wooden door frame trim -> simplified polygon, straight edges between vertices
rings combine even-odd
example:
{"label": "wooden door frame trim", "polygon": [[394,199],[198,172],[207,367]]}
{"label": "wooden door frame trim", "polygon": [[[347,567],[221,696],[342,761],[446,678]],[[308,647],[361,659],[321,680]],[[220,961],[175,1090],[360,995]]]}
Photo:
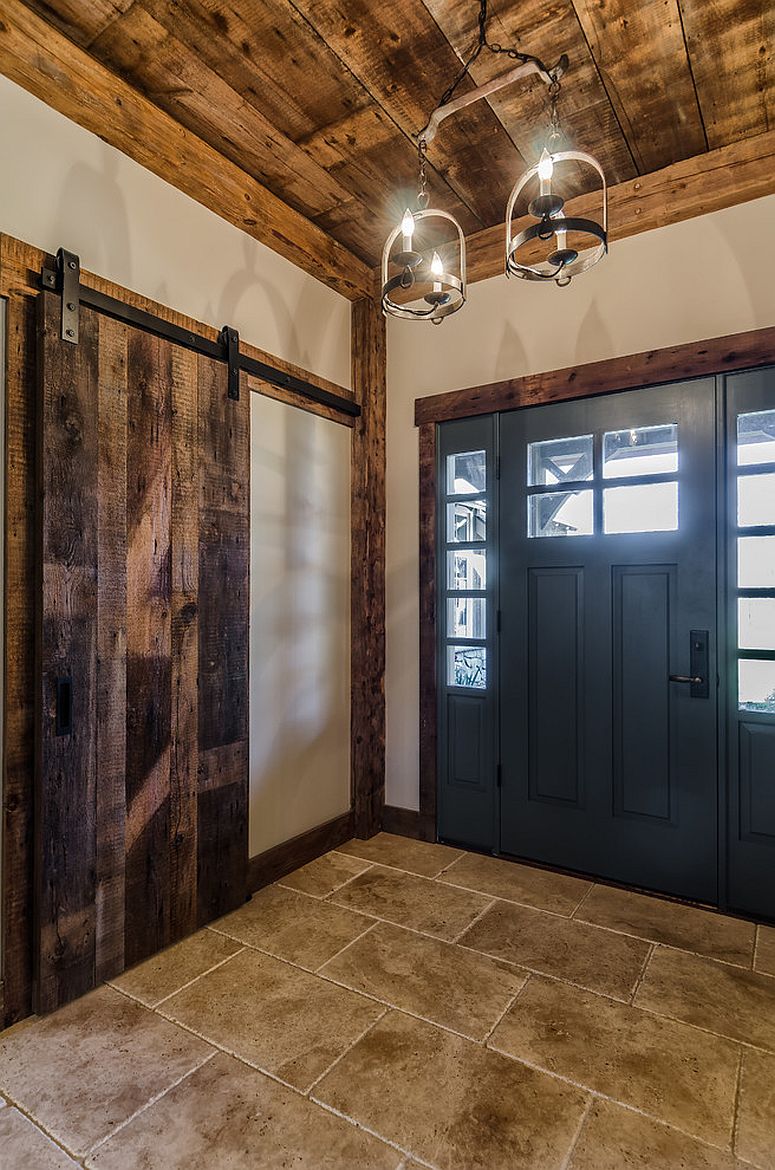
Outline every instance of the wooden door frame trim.
{"label": "wooden door frame trim", "polygon": [[436,535],[437,461],[437,425],[445,421],[582,398],[711,375],[718,375],[775,364],[775,326],[743,333],[611,359],[561,370],[531,375],[415,400],[415,424],[419,429],[419,615],[419,694],[419,812],[389,809],[389,823],[406,834],[430,841],[437,839],[437,746],[438,724],[437,659],[437,558]]}

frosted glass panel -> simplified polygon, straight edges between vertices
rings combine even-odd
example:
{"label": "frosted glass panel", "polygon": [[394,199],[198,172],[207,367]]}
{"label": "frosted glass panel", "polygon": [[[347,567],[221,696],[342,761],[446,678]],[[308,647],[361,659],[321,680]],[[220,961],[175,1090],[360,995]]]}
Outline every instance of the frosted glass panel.
{"label": "frosted glass panel", "polygon": [[746,466],[775,462],[775,410],[743,414],[738,417],[738,465]]}
{"label": "frosted glass panel", "polygon": [[558,492],[534,495],[528,498],[528,537],[554,537],[590,535],[593,531],[593,494],[591,490],[581,490],[573,493]]}
{"label": "frosted glass panel", "polygon": [[609,534],[642,533],[678,530],[678,484],[674,482],[626,486],[604,489],[604,533]]}
{"label": "frosted glass panel", "polygon": [[738,538],[738,587],[743,588],[775,588],[775,536],[751,536]]}
{"label": "frosted glass panel", "polygon": [[477,550],[450,551],[447,555],[448,573],[447,585],[449,589],[462,591],[477,590],[484,590],[486,586],[486,552]]}
{"label": "frosted glass panel", "polygon": [[591,479],[593,474],[593,439],[591,435],[549,440],[528,444],[528,486],[549,486],[572,481],[585,481]]}
{"label": "frosted glass panel", "polygon": [[744,649],[775,650],[775,599],[767,598],[741,598],[738,602],[738,646]]}
{"label": "frosted glass panel", "polygon": [[738,476],[738,522],[739,526],[775,525],[775,474]]}
{"label": "frosted glass panel", "polygon": [[448,685],[478,689],[486,689],[486,648],[477,646],[448,646]]}
{"label": "frosted glass panel", "polygon": [[483,493],[486,489],[486,462],[485,451],[480,451],[453,454],[447,457],[447,493],[451,495],[461,495]]}
{"label": "frosted glass panel", "polygon": [[448,614],[447,635],[451,638],[469,638],[484,639],[486,635],[486,602],[484,598],[466,598],[448,598]]}
{"label": "frosted glass panel", "polygon": [[739,663],[739,707],[744,710],[765,712],[775,714],[775,661],[764,661],[742,660]]}
{"label": "frosted glass panel", "polygon": [[604,454],[603,473],[605,478],[619,478],[664,473],[676,473],[678,469],[678,428],[675,423],[657,426],[636,428],[606,433],[604,437]]}
{"label": "frosted glass panel", "polygon": [[461,543],[486,540],[486,500],[481,499],[476,500],[461,500],[447,504],[447,541]]}

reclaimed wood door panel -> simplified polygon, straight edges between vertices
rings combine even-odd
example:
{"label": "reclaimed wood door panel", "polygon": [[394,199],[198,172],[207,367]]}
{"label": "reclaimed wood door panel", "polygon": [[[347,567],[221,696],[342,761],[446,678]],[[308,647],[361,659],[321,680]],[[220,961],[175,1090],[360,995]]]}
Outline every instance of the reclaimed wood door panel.
{"label": "reclaimed wood door panel", "polygon": [[[247,859],[249,395],[228,399],[226,366],[82,307],[78,346],[60,341],[60,298],[43,292],[39,312],[40,583],[36,853],[37,922],[36,926],[37,1010],[50,1011],[241,903],[244,897]],[[63,703],[71,702],[72,723],[63,722]]]}

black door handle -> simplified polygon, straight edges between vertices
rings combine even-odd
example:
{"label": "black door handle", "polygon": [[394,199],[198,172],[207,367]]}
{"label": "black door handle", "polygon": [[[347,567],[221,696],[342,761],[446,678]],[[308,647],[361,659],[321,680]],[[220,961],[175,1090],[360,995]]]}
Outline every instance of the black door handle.
{"label": "black door handle", "polygon": [[668,676],[670,682],[682,683],[690,686],[690,697],[704,699],[709,698],[709,630],[690,630],[690,637],[689,674],[672,674]]}

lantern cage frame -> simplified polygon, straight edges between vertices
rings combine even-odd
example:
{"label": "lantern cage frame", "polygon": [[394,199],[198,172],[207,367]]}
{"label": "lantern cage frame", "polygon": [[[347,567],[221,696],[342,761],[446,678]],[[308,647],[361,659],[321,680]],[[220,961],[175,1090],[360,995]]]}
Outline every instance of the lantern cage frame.
{"label": "lantern cage frame", "polygon": [[[459,276],[445,270],[434,272],[430,263],[419,251],[392,253],[393,246],[402,232],[402,225],[398,224],[388,236],[383,249],[381,269],[382,307],[386,315],[411,320],[428,320],[440,324],[443,319],[458,311],[466,302],[467,295],[466,264],[466,245],[464,233],[454,216],[440,209],[420,208],[412,213],[415,226],[424,220],[443,220],[454,226],[457,244]],[[427,308],[413,307],[393,300],[391,294],[400,289],[407,291],[419,283],[419,275],[423,286],[441,285],[440,291],[430,291],[423,297],[422,290],[418,291],[418,297],[426,300]],[[402,271],[390,277],[391,263],[401,267]]]}

